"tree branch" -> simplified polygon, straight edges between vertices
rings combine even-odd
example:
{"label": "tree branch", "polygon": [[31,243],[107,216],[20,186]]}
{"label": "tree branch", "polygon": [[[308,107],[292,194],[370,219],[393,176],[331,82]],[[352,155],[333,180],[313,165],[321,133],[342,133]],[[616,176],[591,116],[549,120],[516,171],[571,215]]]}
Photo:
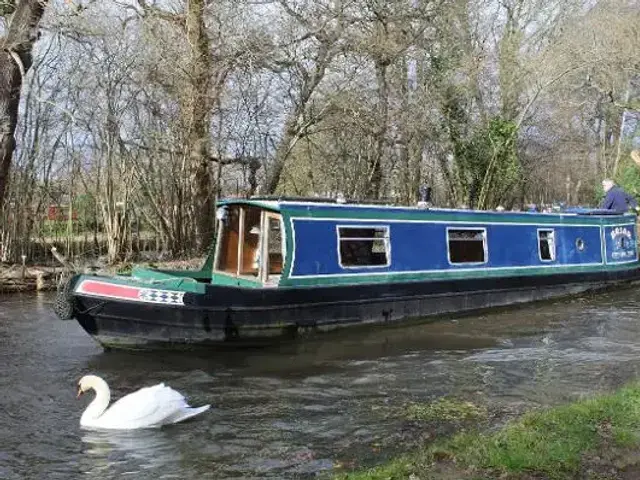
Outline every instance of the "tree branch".
{"label": "tree branch", "polygon": [[145,0],[137,0],[138,5],[142,11],[142,13],[136,10],[138,14],[143,17],[147,15],[151,17],[155,17],[168,22],[174,23],[184,29],[186,29],[186,15],[184,14],[174,12],[170,12],[158,7],[154,4],[150,4]]}

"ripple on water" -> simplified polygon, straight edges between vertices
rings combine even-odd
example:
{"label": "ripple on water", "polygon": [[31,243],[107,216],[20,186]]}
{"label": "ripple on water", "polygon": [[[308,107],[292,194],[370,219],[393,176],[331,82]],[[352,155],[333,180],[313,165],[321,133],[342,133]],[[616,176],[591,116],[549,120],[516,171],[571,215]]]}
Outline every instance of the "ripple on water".
{"label": "ripple on water", "polygon": [[[516,310],[402,328],[382,329],[325,337],[330,340],[259,350],[197,354],[104,354],[76,323],[55,321],[46,303],[52,297],[21,297],[17,303],[0,303],[0,479],[92,477],[98,480],[133,477],[140,479],[304,478],[332,468],[336,462],[352,465],[379,459],[379,447],[395,453],[409,437],[404,419],[391,415],[411,402],[430,402],[442,396],[460,397],[488,405],[505,419],[529,407],[543,407],[613,388],[637,376],[640,371],[640,324],[638,320],[640,293],[632,290],[568,302],[558,302]],[[191,422],[157,430],[130,432],[97,432],[80,430],[78,420],[87,400],[75,400],[75,385],[79,377],[91,371],[100,374],[112,385],[114,399],[143,386],[163,381],[186,394],[192,404],[212,403],[213,409]]]}

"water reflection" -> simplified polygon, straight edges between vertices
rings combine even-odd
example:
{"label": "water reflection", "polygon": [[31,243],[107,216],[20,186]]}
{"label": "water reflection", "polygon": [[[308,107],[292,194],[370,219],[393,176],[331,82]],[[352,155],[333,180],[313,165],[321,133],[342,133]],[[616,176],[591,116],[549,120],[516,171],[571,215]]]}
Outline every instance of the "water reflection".
{"label": "water reflection", "polygon": [[87,363],[90,370],[105,372],[117,372],[134,363],[139,370],[165,368],[172,372],[188,372],[194,381],[210,381],[209,373],[241,369],[244,373],[271,375],[304,375],[333,372],[344,368],[344,362],[376,360],[405,354],[410,351],[449,350],[472,350],[496,347],[500,340],[483,332],[465,333],[459,322],[447,322],[440,325],[427,325],[381,329],[372,331],[327,333],[304,341],[284,343],[280,345],[238,350],[175,352],[128,352],[112,351],[107,355],[100,353],[92,356]]}
{"label": "water reflection", "polygon": [[182,458],[179,450],[173,442],[171,436],[161,429],[141,430],[128,432],[106,431],[88,431],[81,436],[83,447],[82,452],[85,456],[82,464],[84,473],[90,474],[98,478],[106,470],[113,470],[114,465],[123,464],[130,468],[131,461],[140,469],[162,469],[180,463]]}

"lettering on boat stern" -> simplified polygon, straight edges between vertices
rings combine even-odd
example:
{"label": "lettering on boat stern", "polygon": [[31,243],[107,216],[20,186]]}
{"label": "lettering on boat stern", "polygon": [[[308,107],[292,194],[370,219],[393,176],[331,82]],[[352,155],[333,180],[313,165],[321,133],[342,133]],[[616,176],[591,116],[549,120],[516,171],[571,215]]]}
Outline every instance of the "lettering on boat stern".
{"label": "lettering on boat stern", "polygon": [[632,232],[627,226],[613,228],[610,233],[611,239],[613,243],[613,251],[611,254],[611,258],[616,261],[623,260],[633,259],[637,254]]}

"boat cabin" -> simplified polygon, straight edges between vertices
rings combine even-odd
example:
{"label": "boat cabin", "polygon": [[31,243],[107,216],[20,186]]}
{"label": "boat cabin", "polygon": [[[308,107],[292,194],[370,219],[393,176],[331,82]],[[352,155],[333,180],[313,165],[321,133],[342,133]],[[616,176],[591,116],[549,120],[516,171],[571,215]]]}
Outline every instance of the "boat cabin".
{"label": "boat cabin", "polygon": [[282,201],[252,199],[222,201],[217,211],[219,231],[212,268],[212,283],[253,287],[304,286],[508,276],[577,272],[631,266],[638,263],[635,215],[589,210],[548,214],[544,213],[451,210],[321,202]]}
{"label": "boat cabin", "polygon": [[278,285],[283,268],[284,250],[282,219],[281,214],[276,211],[257,205],[237,203],[220,206],[217,211],[218,233],[213,268],[214,273],[225,276],[268,285]]}

